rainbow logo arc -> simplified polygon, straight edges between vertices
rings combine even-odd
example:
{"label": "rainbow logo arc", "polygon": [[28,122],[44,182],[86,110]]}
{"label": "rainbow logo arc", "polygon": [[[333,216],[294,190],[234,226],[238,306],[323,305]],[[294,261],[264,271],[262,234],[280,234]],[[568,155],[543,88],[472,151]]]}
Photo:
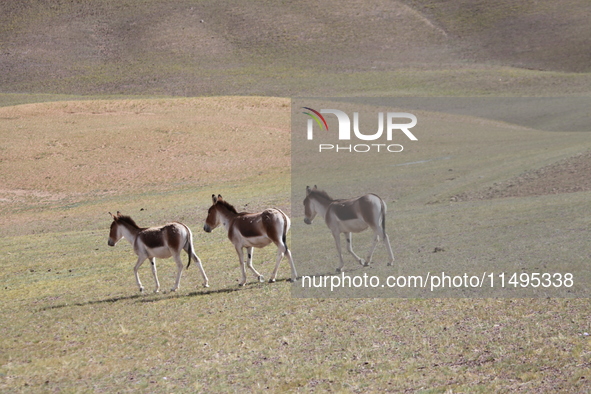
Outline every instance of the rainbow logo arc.
{"label": "rainbow logo arc", "polygon": [[328,125],[324,117],[317,111],[311,108],[307,107],[302,107],[302,108],[312,112],[302,112],[305,114],[309,116],[316,121],[316,122],[320,127],[322,130],[323,128],[328,131]]}

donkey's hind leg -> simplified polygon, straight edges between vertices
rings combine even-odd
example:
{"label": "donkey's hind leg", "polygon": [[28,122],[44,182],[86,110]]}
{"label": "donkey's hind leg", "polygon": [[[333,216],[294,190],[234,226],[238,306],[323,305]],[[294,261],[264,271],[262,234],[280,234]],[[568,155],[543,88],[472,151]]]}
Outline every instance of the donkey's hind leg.
{"label": "donkey's hind leg", "polygon": [[204,270],[202,263],[200,259],[196,254],[197,253],[192,252],[192,258],[195,260],[198,267],[200,271],[204,281],[203,286],[205,287],[209,287],[208,282],[208,278]]}
{"label": "donkey's hind leg", "polygon": [[383,235],[383,241],[386,246],[390,258],[390,262],[388,262],[387,266],[392,266],[394,263],[394,257],[393,253],[389,239],[388,235],[384,232]]}
{"label": "donkey's hind leg", "polygon": [[291,252],[286,246],[286,251],[285,253],[288,259],[290,265],[291,271],[291,282],[295,282],[297,279],[297,273],[293,259]]}
{"label": "donkey's hind leg", "polygon": [[177,291],[180,286],[180,282],[184,266],[181,257],[180,253],[178,253],[173,256],[177,267],[177,272],[175,284],[171,291],[175,292],[176,291]]}
{"label": "donkey's hind leg", "polygon": [[379,240],[381,239],[385,245],[389,256],[390,260],[387,264],[388,266],[392,266],[394,262],[394,258],[388,235],[382,229],[374,230],[374,238],[372,246],[369,252],[368,263],[366,263],[366,267],[371,262],[371,258]]}
{"label": "donkey's hind leg", "polygon": [[284,255],[286,255],[288,259],[290,265],[291,271],[291,282],[295,282],[297,278],[297,274],[291,253],[291,252],[286,245],[278,245],[276,264],[269,281],[271,283],[275,282],[278,271],[279,265],[282,260]]}
{"label": "donkey's hind leg", "polygon": [[368,266],[369,266],[372,260],[372,257],[378,242],[379,242],[379,235],[376,233],[374,233],[374,237],[372,243],[372,245],[369,250],[367,260],[364,265],[367,267]]}
{"label": "donkey's hind leg", "polygon": [[279,244],[277,244],[278,250],[277,248],[276,263],[274,269],[269,280],[269,283],[272,283],[276,281],[276,278],[278,270],[280,263],[283,258],[286,250],[287,252],[287,248],[283,245]]}

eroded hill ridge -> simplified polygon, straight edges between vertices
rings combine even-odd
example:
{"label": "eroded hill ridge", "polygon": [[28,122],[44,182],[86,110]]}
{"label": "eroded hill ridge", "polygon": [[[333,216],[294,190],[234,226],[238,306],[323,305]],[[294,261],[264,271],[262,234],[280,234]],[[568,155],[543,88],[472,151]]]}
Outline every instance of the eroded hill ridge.
{"label": "eroded hill ridge", "polygon": [[497,198],[538,196],[552,194],[579,192],[591,190],[591,150],[572,157],[565,159],[541,168],[528,171],[516,177],[473,192],[466,192],[452,197],[452,201],[484,200]]}

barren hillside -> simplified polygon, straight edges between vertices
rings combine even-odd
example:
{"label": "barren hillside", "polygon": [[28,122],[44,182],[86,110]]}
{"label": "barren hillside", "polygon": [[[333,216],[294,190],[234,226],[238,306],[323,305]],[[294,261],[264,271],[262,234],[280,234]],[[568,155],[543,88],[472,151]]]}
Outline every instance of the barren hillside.
{"label": "barren hillside", "polygon": [[[481,90],[498,92],[526,89],[525,93],[550,88],[548,78],[558,92],[587,92],[590,82],[571,76],[566,80],[556,74],[508,72],[502,67],[572,73],[589,72],[591,68],[591,42],[590,5],[586,0],[550,1],[480,1],[401,0],[342,1],[280,3],[267,0],[258,1],[234,0],[210,1],[175,0],[155,1],[75,1],[10,0],[0,3],[0,92],[83,94],[220,95],[229,94],[298,95],[408,93],[437,94]],[[569,86],[557,89],[556,83]]]}

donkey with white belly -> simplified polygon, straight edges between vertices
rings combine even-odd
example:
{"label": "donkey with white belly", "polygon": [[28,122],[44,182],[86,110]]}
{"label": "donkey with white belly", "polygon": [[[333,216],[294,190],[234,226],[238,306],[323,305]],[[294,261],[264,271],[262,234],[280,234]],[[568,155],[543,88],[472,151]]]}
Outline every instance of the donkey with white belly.
{"label": "donkey with white belly", "polygon": [[[304,223],[311,224],[317,214],[323,217],[335,240],[336,246],[340,261],[340,265],[337,269],[337,273],[343,270],[344,264],[341,251],[340,233],[346,233],[347,249],[361,265],[369,266],[375,247],[380,239],[385,243],[390,259],[388,266],[393,265],[394,258],[388,236],[385,231],[386,204],[380,197],[374,194],[368,194],[354,199],[333,199],[324,191],[318,190],[316,185],[312,190],[308,185],[306,189],[306,197],[304,201],[305,213]],[[353,252],[351,241],[351,233],[358,233],[363,231],[370,227],[374,233],[374,239],[366,261]]]}
{"label": "donkey with white belly", "polygon": [[[297,275],[291,253],[286,244],[286,237],[290,227],[290,219],[279,209],[271,208],[258,213],[237,212],[235,208],[223,199],[221,195],[212,195],[213,204],[209,209],[203,231],[210,232],[221,224],[225,227],[229,239],[233,243],[239,258],[242,276],[239,286],[243,286],[246,282],[246,275],[245,264],[254,273],[259,281],[264,281],[263,276],[252,266],[253,247],[262,248],[273,242],[278,248],[276,264],[269,282],[275,282],[279,266],[283,256],[287,256],[291,269],[291,280],[295,282]],[[247,248],[248,260],[244,258],[243,248]]]}
{"label": "donkey with white belly", "polygon": [[134,271],[137,283],[142,293],[144,288],[139,278],[138,269],[146,259],[150,259],[153,274],[156,286],[155,292],[159,292],[160,288],[156,269],[155,258],[168,258],[173,257],[177,266],[176,284],[171,291],[175,291],[179,288],[183,265],[180,254],[182,250],[186,251],[189,257],[187,268],[189,267],[192,258],[196,261],[204,280],[203,286],[208,288],[208,280],[200,260],[194,251],[193,240],[191,231],[186,225],[176,222],[157,227],[140,228],[131,217],[122,215],[119,211],[116,215],[111,214],[113,221],[111,225],[108,246],[114,246],[124,237],[131,243],[138,258]]}

